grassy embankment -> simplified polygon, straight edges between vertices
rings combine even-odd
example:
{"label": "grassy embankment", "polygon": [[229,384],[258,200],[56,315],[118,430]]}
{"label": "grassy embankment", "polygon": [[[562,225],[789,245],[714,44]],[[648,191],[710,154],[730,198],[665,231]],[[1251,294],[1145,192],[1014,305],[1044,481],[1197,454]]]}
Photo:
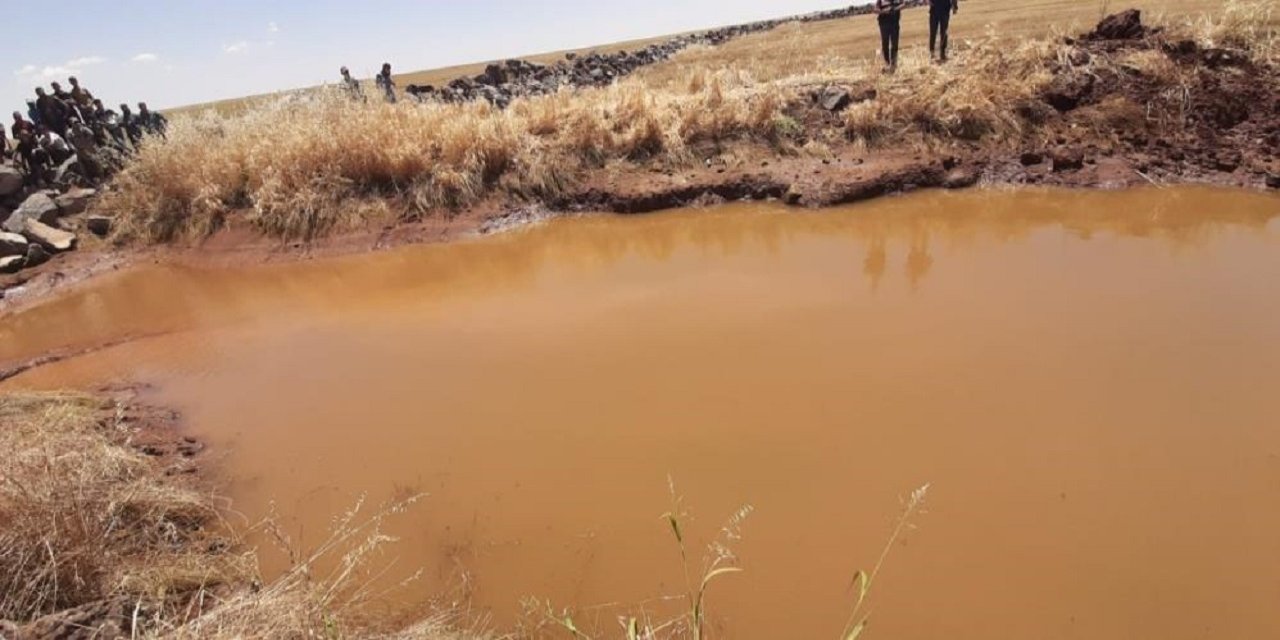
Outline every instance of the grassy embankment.
{"label": "grassy embankment", "polygon": [[[900,73],[886,77],[872,56],[874,21],[866,17],[811,24],[794,24],[714,48],[693,49],[607,88],[563,91],[558,95],[518,100],[505,112],[484,104],[358,105],[334,96],[262,106],[232,118],[214,114],[178,119],[167,142],[148,145],[99,203],[100,210],[118,216],[119,241],[150,243],[200,239],[237,216],[269,236],[304,239],[389,221],[450,214],[488,198],[543,202],[565,194],[592,172],[690,166],[714,155],[732,158],[735,153],[826,156],[835,148],[876,148],[891,140],[894,148],[942,148],[954,144],[1014,147],[1065,125],[1038,98],[1070,51],[1059,36],[1069,25],[1092,24],[1105,5],[1091,2],[1040,2],[1013,9],[995,0],[973,0],[955,21],[955,61],[945,66],[930,65],[922,48],[907,48]],[[1173,3],[1131,2],[1162,9],[1146,18],[1205,44],[1242,48],[1257,60],[1274,64],[1277,56],[1276,14],[1271,3],[1257,0],[1179,0]],[[1087,72],[1098,76],[1131,67],[1147,72],[1170,89],[1166,104],[1118,105],[1118,114],[1094,109],[1098,129],[1125,125],[1123,118],[1145,108],[1148,117],[1185,108],[1175,91],[1186,82],[1176,68],[1146,51],[1091,60]],[[876,87],[879,98],[847,109],[836,124],[804,122],[808,92],[831,83],[864,83]],[[1071,128],[1091,129],[1087,115],[1075,114]],[[908,43],[920,41],[922,29],[908,28]],[[907,22],[921,22],[924,16],[909,12]],[[1059,20],[1047,34],[1048,17]]]}

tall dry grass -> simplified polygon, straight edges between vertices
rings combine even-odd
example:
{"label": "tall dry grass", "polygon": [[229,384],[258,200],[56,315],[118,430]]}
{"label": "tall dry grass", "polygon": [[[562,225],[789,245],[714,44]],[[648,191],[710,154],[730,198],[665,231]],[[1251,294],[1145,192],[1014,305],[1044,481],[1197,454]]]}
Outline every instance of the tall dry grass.
{"label": "tall dry grass", "polygon": [[259,231],[276,237],[309,239],[387,214],[386,199],[398,199],[410,215],[429,215],[463,208],[495,193],[519,199],[554,199],[587,170],[613,162],[680,161],[691,144],[743,136],[772,137],[783,101],[774,92],[749,89],[722,74],[710,73],[699,89],[653,94],[634,84],[564,92],[558,95],[518,100],[505,111],[484,103],[364,105],[331,93],[281,101],[234,118],[212,114],[175,120],[167,140],[150,140],[99,203],[100,209],[119,217],[121,240],[151,242],[197,239],[218,228],[232,212],[241,212]]}
{"label": "tall dry grass", "polygon": [[0,619],[22,624],[85,606],[98,611],[92,619],[64,618],[82,638],[119,629],[136,638],[200,639],[390,637],[408,640],[475,640],[490,637],[484,630],[466,627],[450,612],[427,616],[406,628],[385,632],[363,613],[373,596],[365,579],[379,549],[393,540],[381,533],[385,519],[409,506],[413,498],[366,514],[360,504],[338,518],[328,540],[301,556],[283,576],[264,584],[258,576],[256,556],[225,532],[216,498],[207,488],[185,482],[133,445],[134,431],[124,407],[85,394],[0,395],[0,574]]}
{"label": "tall dry grass", "polygon": [[102,402],[88,396],[61,394],[9,396],[0,398],[0,512],[0,619],[23,621],[86,604],[116,598],[155,603],[242,580],[251,568],[245,556],[201,550],[225,548],[227,541],[218,533],[218,511],[211,496],[167,479],[154,460],[126,445],[128,432],[119,411],[115,420],[102,420]]}

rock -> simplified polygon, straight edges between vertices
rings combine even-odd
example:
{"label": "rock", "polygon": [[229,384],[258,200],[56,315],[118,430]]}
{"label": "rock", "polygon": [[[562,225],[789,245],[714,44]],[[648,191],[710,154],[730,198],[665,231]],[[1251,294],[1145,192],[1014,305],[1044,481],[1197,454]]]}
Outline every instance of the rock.
{"label": "rock", "polygon": [[1123,12],[1105,17],[1097,26],[1089,37],[1096,40],[1126,40],[1142,38],[1146,33],[1146,29],[1142,26],[1140,10],[1130,9]]}
{"label": "rock", "polygon": [[38,266],[48,261],[50,257],[49,253],[46,251],[42,245],[34,243],[28,244],[25,256],[26,260],[26,268]]}
{"label": "rock", "polygon": [[1214,168],[1219,171],[1228,173],[1233,172],[1238,168],[1241,162],[1241,158],[1236,154],[1228,153],[1224,152],[1217,155],[1214,159]]}
{"label": "rock", "polygon": [[1065,112],[1073,110],[1087,102],[1093,91],[1095,80],[1093,75],[1083,73],[1059,74],[1052,82],[1043,95],[1044,100],[1059,112]]}
{"label": "rock", "polygon": [[1068,60],[1072,65],[1077,67],[1086,65],[1091,61],[1092,57],[1086,49],[1074,48],[1068,53]]}
{"label": "rock", "polygon": [[61,252],[73,249],[76,243],[76,238],[74,234],[53,227],[42,223],[34,219],[26,218],[22,234],[31,242],[38,243],[51,252]]}
{"label": "rock", "polygon": [[1265,181],[1268,187],[1274,189],[1280,189],[1280,174],[1268,174]]}
{"label": "rock", "polygon": [[1024,166],[1029,166],[1038,165],[1044,162],[1044,155],[1038,152],[1027,151],[1021,154],[1020,159],[1020,163]]}
{"label": "rock", "polygon": [[849,90],[843,87],[835,86],[828,86],[823,92],[819,100],[819,104],[826,110],[830,112],[838,112],[843,110],[849,106],[852,102],[852,98]]}
{"label": "rock", "polygon": [[25,263],[26,259],[24,255],[10,256],[0,257],[0,273],[10,274],[15,273],[25,267]]}
{"label": "rock", "polygon": [[1217,69],[1225,67],[1238,67],[1246,65],[1249,60],[1248,56],[1242,52],[1228,49],[1218,48],[1209,48],[1202,51],[1202,59],[1205,65],[1212,69]]}
{"label": "rock", "polygon": [[0,167],[0,197],[8,196],[18,192],[22,187],[24,181],[21,172],[12,166],[4,165]]}
{"label": "rock", "polygon": [[1051,154],[1052,170],[1055,172],[1061,172],[1081,169],[1084,164],[1084,154],[1079,149],[1057,149]]}
{"label": "rock", "polygon": [[54,200],[44,193],[35,193],[28,197],[10,217],[6,224],[6,231],[17,233],[22,233],[22,219],[33,219],[48,225],[56,224],[60,211],[58,206]]}
{"label": "rock", "polygon": [[112,220],[110,217],[98,215],[91,215],[86,218],[85,223],[87,229],[96,236],[105,237],[110,234],[112,226]]}
{"label": "rock", "polygon": [[943,187],[947,189],[954,189],[967,188],[976,184],[980,178],[979,173],[974,167],[956,167],[948,172],[944,178]]}
{"label": "rock", "polygon": [[0,256],[26,255],[28,244],[27,238],[19,234],[7,232],[0,232]]}
{"label": "rock", "polygon": [[91,200],[97,193],[95,189],[87,188],[74,188],[55,198],[54,202],[60,210],[61,215],[75,215],[84,212]]}

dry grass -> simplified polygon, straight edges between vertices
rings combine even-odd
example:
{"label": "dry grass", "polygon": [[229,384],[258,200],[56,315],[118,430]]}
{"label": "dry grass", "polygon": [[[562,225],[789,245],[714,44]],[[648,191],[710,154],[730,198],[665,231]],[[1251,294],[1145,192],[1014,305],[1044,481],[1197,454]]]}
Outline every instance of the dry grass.
{"label": "dry grass", "polygon": [[[1017,11],[993,0],[967,2],[961,15],[1003,25],[981,33],[958,31],[953,64],[932,66],[921,48],[906,48],[898,74],[883,76],[873,59],[831,47],[838,38],[875,27],[868,17],[788,26],[712,48],[692,49],[606,89],[564,90],[557,95],[518,100],[506,111],[483,104],[356,104],[334,94],[285,98],[233,118],[214,114],[176,119],[168,141],[148,144],[100,202],[99,208],[119,218],[117,241],[147,243],[200,240],[233,215],[241,216],[266,235],[287,239],[312,239],[332,232],[409,218],[449,214],[493,196],[519,201],[553,201],[598,167],[678,167],[743,146],[770,152],[825,154],[849,142],[874,148],[891,140],[896,148],[1016,142],[1034,134],[1054,114],[1035,98],[1052,78],[1051,66],[1064,64],[1069,49],[1055,35],[1010,41],[1010,34],[1044,28],[1044,19],[1033,20],[1032,9],[1089,24],[1102,10],[1089,2],[1044,1]],[[1178,16],[1168,27],[1208,44],[1223,43],[1247,49],[1262,62],[1276,59],[1276,14],[1266,0],[1231,0],[1221,6],[1201,0],[1179,0],[1161,5],[1164,14]],[[842,128],[805,126],[794,113],[811,91],[831,83],[874,84],[880,97],[846,111]],[[1105,71],[1102,65],[1137,64],[1162,73],[1157,58],[1095,61],[1089,73]],[[1123,123],[1129,104],[1101,113],[1097,128]],[[1193,8],[1212,9],[1200,19],[1187,17]],[[1172,92],[1184,79],[1167,73]]]}
{"label": "dry grass", "polygon": [[232,554],[200,551],[226,544],[216,532],[217,510],[212,497],[168,480],[152,459],[126,445],[127,431],[121,421],[100,424],[101,401],[78,395],[36,395],[0,397],[0,459],[5,461],[0,480],[0,602],[0,619],[23,621],[65,609],[114,598],[153,602],[241,580],[249,568],[245,558]]}
{"label": "dry grass", "polygon": [[[216,498],[206,490],[180,480],[130,443],[134,433],[123,407],[89,396],[74,394],[0,395],[0,458],[6,462],[0,475],[0,618],[21,624],[80,607],[95,613],[73,620],[86,634],[99,625],[113,625],[139,638],[229,638],[384,637],[362,614],[371,597],[365,581],[377,551],[392,540],[381,533],[385,519],[410,505],[414,498],[364,515],[360,504],[337,520],[330,539],[305,556],[296,557],[292,568],[280,578],[260,587],[254,554],[240,551],[238,541],[225,535]],[[459,630],[450,615],[430,616],[388,637],[429,640],[471,640],[488,637],[483,631]]]}

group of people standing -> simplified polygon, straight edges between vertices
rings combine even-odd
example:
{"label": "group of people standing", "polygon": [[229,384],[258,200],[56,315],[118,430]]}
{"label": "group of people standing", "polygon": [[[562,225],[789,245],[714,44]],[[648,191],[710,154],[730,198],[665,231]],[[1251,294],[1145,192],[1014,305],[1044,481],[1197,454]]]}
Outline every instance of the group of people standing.
{"label": "group of people standing", "polygon": [[[397,102],[396,84],[392,76],[392,68],[390,63],[384,63],[379,73],[375,78],[375,85],[385,101],[389,103]],[[363,102],[367,100],[360,82],[352,77],[348,68],[344,66],[340,69],[342,87],[349,97]]]}
{"label": "group of people standing", "polygon": [[79,162],[80,172],[89,181],[96,181],[122,166],[125,158],[133,154],[147,135],[166,136],[168,121],[161,113],[149,110],[145,102],[140,102],[136,113],[126,104],[121,104],[119,112],[109,109],[89,91],[81,86],[77,78],[72,77],[68,79],[70,90],[64,90],[59,82],[51,83],[49,92],[43,86],[35,89],[36,98],[27,102],[27,112],[14,111],[11,129],[13,143],[0,131],[0,159],[10,159],[23,173],[29,185],[40,186],[52,183],[57,169],[74,155]]}
{"label": "group of people standing", "polygon": [[[883,56],[887,72],[891,73],[896,70],[901,30],[901,13],[905,0],[876,0],[875,8],[880,30]],[[948,37],[950,17],[958,11],[959,0],[929,0],[929,48],[931,59],[940,62],[947,62]]]}

